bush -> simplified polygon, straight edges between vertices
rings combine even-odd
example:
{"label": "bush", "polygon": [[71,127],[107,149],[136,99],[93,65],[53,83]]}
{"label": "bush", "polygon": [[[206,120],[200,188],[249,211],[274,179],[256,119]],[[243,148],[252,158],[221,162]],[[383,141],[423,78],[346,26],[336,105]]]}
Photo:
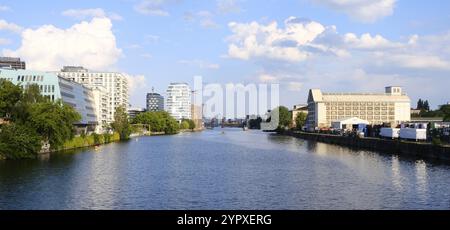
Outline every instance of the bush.
{"label": "bush", "polygon": [[0,136],[0,155],[4,157],[1,158],[11,159],[35,158],[40,150],[42,146],[41,139],[35,130],[34,130],[28,126],[15,124],[9,124],[1,127]]}
{"label": "bush", "polygon": [[184,120],[186,121],[182,121],[180,125],[180,129],[182,130],[186,130],[189,129],[190,126],[188,121]]}
{"label": "bush", "polygon": [[442,140],[441,142],[440,138],[436,137],[433,137],[432,140],[432,144],[435,145],[439,145],[437,146],[442,145]]}
{"label": "bush", "polygon": [[96,145],[98,145],[103,144],[101,138],[102,137],[98,134],[94,133],[95,134],[92,134],[95,146]]}
{"label": "bush", "polygon": [[112,139],[112,135],[108,133],[104,133],[106,134],[103,134],[103,137],[104,143],[110,143]]}
{"label": "bush", "polygon": [[167,134],[173,134],[178,133],[180,126],[177,121],[166,112],[165,111],[162,111],[158,112],[148,112],[139,114],[133,121],[133,124],[138,125],[136,124],[144,125],[148,127],[150,127],[150,131],[153,132],[164,132]]}

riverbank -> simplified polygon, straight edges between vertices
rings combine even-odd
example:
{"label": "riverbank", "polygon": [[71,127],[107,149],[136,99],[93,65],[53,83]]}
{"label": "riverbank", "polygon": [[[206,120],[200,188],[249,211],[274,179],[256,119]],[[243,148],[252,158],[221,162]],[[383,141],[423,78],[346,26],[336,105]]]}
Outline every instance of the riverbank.
{"label": "riverbank", "polygon": [[408,156],[412,156],[429,159],[434,159],[450,161],[450,146],[435,145],[428,143],[413,142],[401,140],[394,140],[375,138],[357,138],[315,133],[311,133],[287,131],[281,134],[298,138],[331,144],[339,145],[354,148],[358,148],[402,155]]}
{"label": "riverbank", "polygon": [[[106,138],[105,135],[91,135],[83,137],[82,136],[76,137],[64,144],[63,148],[56,150],[59,151],[73,150],[75,149],[91,147],[103,145],[120,141],[120,137],[118,133],[115,133]],[[167,134],[164,132],[142,132],[140,133],[135,133],[130,135],[130,138],[135,138],[145,136],[158,136],[173,135],[171,134]],[[179,133],[200,132],[204,129],[195,129],[193,130],[180,130]],[[50,152],[43,152],[43,154],[47,154]]]}

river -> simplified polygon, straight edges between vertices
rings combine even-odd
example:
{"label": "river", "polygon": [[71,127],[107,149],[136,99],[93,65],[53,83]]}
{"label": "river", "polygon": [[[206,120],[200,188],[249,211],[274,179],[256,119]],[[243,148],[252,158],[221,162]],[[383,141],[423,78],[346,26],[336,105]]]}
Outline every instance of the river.
{"label": "river", "polygon": [[450,209],[450,164],[443,162],[430,162],[417,159],[405,159],[399,156],[366,151],[358,151],[343,147],[306,141],[290,137],[279,136],[255,131],[244,132],[239,129],[219,129],[195,133],[188,133],[172,136],[140,137],[124,143],[116,143],[94,148],[59,153],[36,160],[12,161],[0,161],[0,209],[126,209],[151,210],[174,209],[352,209]]}

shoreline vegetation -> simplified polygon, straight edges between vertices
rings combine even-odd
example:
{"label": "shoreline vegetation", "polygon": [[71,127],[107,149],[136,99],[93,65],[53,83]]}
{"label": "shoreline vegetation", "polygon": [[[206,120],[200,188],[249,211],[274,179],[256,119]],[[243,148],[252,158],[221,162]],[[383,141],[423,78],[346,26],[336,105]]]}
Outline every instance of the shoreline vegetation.
{"label": "shoreline vegetation", "polygon": [[128,140],[133,136],[146,135],[171,135],[196,129],[195,124],[192,120],[184,119],[179,122],[164,111],[158,112],[148,112],[140,114],[135,119],[130,119],[125,107],[117,107],[114,116],[114,121],[109,125],[104,125],[105,134],[95,134],[85,135],[94,129],[86,125],[74,125],[82,119],[81,115],[71,106],[66,104],[61,100],[53,101],[47,96],[43,96],[38,85],[34,84],[23,86],[14,84],[9,80],[0,79],[0,160],[34,159],[43,153],[50,153],[60,151],[101,145],[119,141]]}
{"label": "shoreline vegetation", "polygon": [[[113,134],[93,134],[85,136],[78,136],[66,142],[63,147],[59,149],[54,151],[42,152],[39,154],[47,154],[57,152],[63,152],[63,151],[79,149],[105,145],[113,143],[120,142],[121,141],[120,136],[117,132]],[[198,129],[193,130],[188,129],[184,130],[179,130],[179,133],[175,134],[167,134],[163,132],[148,132],[134,133],[130,135],[130,139],[135,138],[141,137],[160,136],[167,136],[176,135],[180,133],[200,132],[204,130]]]}

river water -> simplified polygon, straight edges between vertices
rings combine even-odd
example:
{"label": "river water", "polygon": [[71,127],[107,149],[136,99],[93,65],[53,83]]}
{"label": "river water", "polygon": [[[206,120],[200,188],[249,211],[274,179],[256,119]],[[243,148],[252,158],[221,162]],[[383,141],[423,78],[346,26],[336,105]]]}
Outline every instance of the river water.
{"label": "river water", "polygon": [[137,209],[142,210],[183,209],[362,209],[450,209],[450,164],[445,162],[429,162],[418,159],[406,159],[398,156],[367,151],[358,151],[342,147],[252,131],[244,132],[239,129],[218,129],[199,133],[187,133],[174,136],[142,137],[123,143],[116,143],[95,148],[54,154],[37,160],[13,161],[0,161],[0,209]]}

